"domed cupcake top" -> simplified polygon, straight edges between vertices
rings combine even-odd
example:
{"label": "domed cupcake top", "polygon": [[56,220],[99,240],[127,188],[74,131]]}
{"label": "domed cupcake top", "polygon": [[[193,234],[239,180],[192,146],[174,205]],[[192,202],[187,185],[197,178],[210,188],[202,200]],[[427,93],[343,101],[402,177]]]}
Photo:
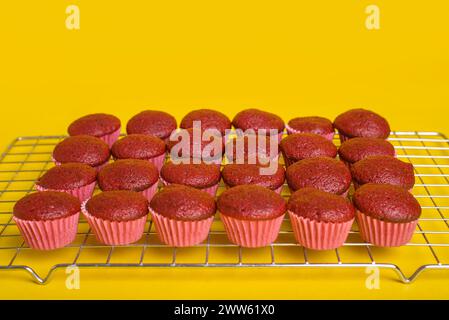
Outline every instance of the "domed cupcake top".
{"label": "domed cupcake top", "polygon": [[355,212],[354,208],[349,200],[340,196],[312,188],[307,187],[294,192],[291,196],[288,202],[288,210],[294,214],[309,219],[317,221],[336,223],[346,222],[354,218]]}
{"label": "domed cupcake top", "polygon": [[53,220],[70,216],[79,212],[81,204],[77,198],[65,192],[47,191],[28,194],[17,202],[13,209],[13,214],[16,218],[24,220],[33,220],[37,221],[42,220]]}
{"label": "domed cupcake top", "polygon": [[39,178],[36,184],[42,187],[47,189],[60,190],[67,190],[74,189],[85,186],[96,181],[97,171],[89,165],[81,163],[68,163],[57,166],[50,169]]}
{"label": "domed cupcake top", "polygon": [[360,185],[367,183],[390,184],[400,186],[406,189],[412,189],[415,181],[413,165],[411,163],[407,163],[393,157],[387,156],[371,156],[357,162],[351,166],[351,172],[354,180]]}
{"label": "domed cupcake top", "polygon": [[99,137],[109,134],[119,129],[121,125],[120,119],[119,119],[113,115],[102,113],[96,113],[87,115],[80,118],[71,123],[68,128],[68,132],[70,136],[83,135],[89,135]]}
{"label": "domed cupcake top", "polygon": [[224,136],[226,129],[231,129],[231,122],[227,116],[220,112],[215,110],[207,109],[197,109],[199,110],[194,110],[185,115],[181,122],[180,127],[184,129],[188,129],[193,127],[193,121],[201,121],[201,130],[210,129],[217,129]]}
{"label": "domed cupcake top", "polygon": [[395,150],[393,145],[385,139],[357,137],[343,142],[338,151],[340,157],[344,160],[350,163],[354,163],[370,156],[377,156],[381,155],[388,156],[395,156]]}
{"label": "domed cupcake top", "polygon": [[401,223],[410,222],[418,219],[421,213],[421,207],[417,200],[407,191],[400,187],[391,185],[381,184],[366,184],[356,190],[353,197],[353,201],[356,208],[364,214],[383,221]]}
{"label": "domed cupcake top", "polygon": [[120,190],[142,191],[148,188],[158,182],[159,176],[158,170],[155,165],[146,160],[124,159],[122,160],[118,160],[103,167],[98,174],[98,182],[102,191]]}
{"label": "domed cupcake top", "polygon": [[273,174],[262,174],[261,168],[269,169],[267,165],[255,164],[227,164],[224,168],[222,172],[223,179],[226,184],[232,187],[240,185],[257,185],[265,187],[274,190],[282,186],[285,180],[285,171],[282,166],[278,165]]}
{"label": "domed cupcake top", "polygon": [[69,137],[58,143],[54,149],[53,153],[53,157],[57,162],[62,163],[75,162],[87,164],[94,167],[102,164],[109,160],[110,154],[109,146],[99,138],[86,135],[78,135]]}
{"label": "domed cupcake top", "polygon": [[358,108],[360,109],[351,109],[339,115],[334,121],[334,127],[338,129],[339,132],[349,137],[369,137],[386,139],[390,133],[390,128],[386,119],[374,112],[364,109]]}
{"label": "domed cupcake top", "polygon": [[214,215],[216,210],[216,206],[214,198],[206,192],[187,186],[173,184],[165,187],[153,197],[150,203],[150,207],[154,212],[170,219],[189,221],[206,219]]}
{"label": "domed cupcake top", "polygon": [[224,215],[245,220],[264,220],[278,217],[284,214],[286,210],[286,204],[283,198],[275,192],[264,187],[256,185],[241,185],[239,186],[233,187],[223,192],[219,197],[217,203],[218,210]]}
{"label": "domed cupcake top", "polygon": [[86,205],[86,209],[89,214],[100,219],[112,221],[128,221],[140,218],[148,214],[148,201],[141,193],[123,190],[117,191],[106,191],[96,195],[87,201]]}
{"label": "domed cupcake top", "polygon": [[175,118],[166,112],[154,110],[147,110],[141,112],[130,119],[127,124],[127,134],[142,134],[155,136],[164,139],[168,138],[172,132],[177,127],[177,123]]}
{"label": "domed cupcake top", "polygon": [[114,143],[111,150],[113,156],[118,159],[149,159],[158,156],[162,154],[166,151],[166,146],[163,140],[155,136],[146,135],[140,134],[131,134],[124,137]]}
{"label": "domed cupcake top", "polygon": [[[268,112],[253,108],[241,111],[234,116],[232,123],[236,129],[238,128],[244,131],[248,129],[252,129],[256,131],[256,132],[260,129],[270,130],[271,129],[275,129],[279,131],[279,133],[283,131],[285,126],[284,122],[278,115]],[[269,134],[269,132],[266,133]]]}
{"label": "domed cupcake top", "polygon": [[333,123],[328,119],[323,117],[315,116],[309,116],[307,117],[299,117],[291,119],[288,123],[288,127],[294,130],[299,131],[303,133],[312,133],[321,135],[325,134],[334,133]]}
{"label": "domed cupcake top", "polygon": [[288,184],[291,189],[296,190],[307,187],[311,187],[335,194],[342,194],[349,189],[351,182],[351,175],[349,170],[344,163],[336,159],[325,157],[316,157],[302,160],[291,165],[287,168],[286,175]]}
{"label": "domed cupcake top", "polygon": [[280,146],[283,153],[287,158],[291,159],[296,161],[308,158],[324,156],[327,157],[335,158],[337,154],[337,148],[332,142],[321,136],[316,134],[304,133],[297,133],[289,135],[282,139]]}
{"label": "domed cupcake top", "polygon": [[161,176],[166,182],[185,185],[197,188],[207,188],[217,184],[219,182],[221,175],[219,166],[215,164],[204,164],[206,163],[195,164],[191,163],[187,164],[179,163],[181,164],[175,164],[172,162],[168,162],[161,168]]}

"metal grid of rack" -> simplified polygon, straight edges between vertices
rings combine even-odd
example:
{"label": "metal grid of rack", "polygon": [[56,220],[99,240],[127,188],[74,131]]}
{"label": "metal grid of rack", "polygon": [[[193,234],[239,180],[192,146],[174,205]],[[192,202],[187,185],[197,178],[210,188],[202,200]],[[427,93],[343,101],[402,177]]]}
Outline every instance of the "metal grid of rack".
{"label": "metal grid of rack", "polygon": [[[30,249],[23,240],[12,218],[12,209],[16,201],[33,190],[36,179],[52,166],[51,153],[54,147],[65,136],[40,136],[16,138],[1,156],[0,163],[0,270],[23,270],[29,273],[36,282],[42,284],[46,283],[57,269],[75,266],[81,268],[205,267],[261,267],[318,268],[360,268],[375,267],[394,271],[400,280],[405,283],[412,283],[424,270],[437,269],[449,269],[449,217],[446,213],[449,209],[449,140],[442,134],[435,132],[393,132],[389,140],[394,144],[399,158],[414,164],[416,183],[413,193],[420,202],[423,210],[418,226],[412,239],[407,245],[399,248],[377,248],[361,240],[355,222],[346,242],[341,248],[322,252],[307,250],[295,242],[289,221],[285,218],[278,238],[275,243],[265,248],[257,249],[245,249],[233,244],[228,241],[221,222],[217,215],[206,242],[190,248],[172,248],[159,243],[153,223],[149,217],[143,237],[139,242],[125,246],[107,246],[97,243],[85,219],[80,218],[76,240],[67,247],[49,252],[40,252]],[[283,187],[282,195],[287,198],[290,194],[287,186]],[[218,194],[224,189],[221,184]],[[340,144],[336,136],[335,143]]]}

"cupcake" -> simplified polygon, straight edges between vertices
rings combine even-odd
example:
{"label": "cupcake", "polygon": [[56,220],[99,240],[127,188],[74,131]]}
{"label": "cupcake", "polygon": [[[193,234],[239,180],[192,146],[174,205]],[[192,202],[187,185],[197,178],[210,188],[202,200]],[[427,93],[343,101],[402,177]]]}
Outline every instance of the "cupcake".
{"label": "cupcake", "polygon": [[113,145],[111,150],[112,154],[115,159],[137,159],[146,160],[152,163],[160,170],[165,160],[166,146],[163,140],[155,136],[152,136],[140,134],[131,134],[120,139]]}
{"label": "cupcake", "polygon": [[241,185],[258,185],[274,191],[280,194],[285,180],[285,169],[277,163],[275,167],[274,172],[269,174],[265,173],[263,169],[268,170],[269,166],[258,164],[229,164],[224,167],[222,173],[224,183],[229,187],[233,187]]}
{"label": "cupcake", "polygon": [[68,193],[78,198],[81,202],[90,198],[92,195],[96,184],[97,170],[86,164],[80,163],[66,163],[52,168],[50,169],[38,179],[35,186],[38,191],[59,191]]}
{"label": "cupcake", "polygon": [[148,200],[141,194],[137,192],[124,190],[117,191],[108,191],[100,193],[82,204],[81,208],[83,213],[94,233],[98,241],[107,245],[124,245],[136,242],[142,237],[144,230],[148,212]]}
{"label": "cupcake", "polygon": [[320,135],[307,133],[297,133],[286,136],[281,142],[280,146],[284,159],[286,165],[288,166],[300,160],[316,157],[326,157],[335,158],[337,154],[337,149],[333,143]]}
{"label": "cupcake", "polygon": [[353,109],[340,114],[334,121],[334,126],[338,131],[341,142],[343,142],[351,138],[360,137],[387,139],[390,133],[390,128],[386,119],[371,111],[363,109]]}
{"label": "cupcake", "polygon": [[270,136],[252,135],[250,136],[246,135],[244,136],[237,136],[229,139],[225,147],[226,158],[229,163],[235,163],[240,164],[247,163],[251,164],[260,163],[266,163],[269,161],[278,161],[279,155],[278,141],[277,138],[271,140]]}
{"label": "cupcake", "polygon": [[173,184],[177,184],[189,186],[206,192],[213,196],[215,196],[221,176],[220,167],[214,164],[208,164],[204,163],[196,164],[190,163],[186,164],[182,163],[176,164],[172,162],[167,162],[162,168],[160,173],[162,182],[166,185]]}
{"label": "cupcake", "polygon": [[55,147],[53,153],[53,159],[56,165],[68,163],[83,163],[91,166],[99,170],[102,166],[106,165],[110,157],[110,152],[108,144],[96,137],[85,135],[71,136],[58,143]]}
{"label": "cupcake", "polygon": [[338,151],[339,156],[342,161],[349,165],[371,156],[395,156],[395,151],[394,147],[391,143],[386,140],[377,138],[354,138],[346,141],[342,143]]}
{"label": "cupcake", "polygon": [[356,189],[360,186],[367,183],[386,184],[395,185],[411,191],[415,183],[414,170],[413,165],[402,161],[396,158],[389,156],[372,156],[357,162],[351,166],[351,173],[353,178],[354,186]]}
{"label": "cupcake", "polygon": [[351,173],[344,163],[336,159],[325,157],[317,157],[302,160],[293,164],[287,168],[286,177],[289,187],[293,191],[303,188],[310,187],[338,195],[346,197],[351,184]]}
{"label": "cupcake", "polygon": [[[252,130],[256,133],[261,133],[260,130],[266,130],[265,134],[268,135],[276,134],[279,142],[282,138],[283,132],[285,126],[284,122],[280,117],[275,114],[252,108],[244,110],[237,113],[233,119],[232,123],[236,129],[240,129],[245,132],[247,130]],[[278,131],[275,133],[269,132],[273,130]]]}
{"label": "cupcake", "polygon": [[141,112],[130,119],[127,124],[127,134],[139,134],[150,135],[155,136],[165,141],[167,141],[171,134],[177,127],[177,123],[175,118],[166,112],[153,110],[147,110]]}
{"label": "cupcake", "polygon": [[287,208],[295,237],[298,243],[306,248],[316,250],[328,250],[340,247],[344,242],[348,235],[354,220],[355,212],[354,208],[348,200],[333,194],[312,188],[303,188],[293,193],[288,202]]}
{"label": "cupcake", "polygon": [[283,220],[286,209],[286,204],[283,198],[275,192],[264,187],[256,185],[241,185],[229,189],[223,192],[219,197],[217,202],[217,206],[228,237],[231,242],[244,247],[261,247],[269,245],[276,240]]}
{"label": "cupcake", "polygon": [[94,136],[99,138],[104,141],[111,147],[113,143],[117,140],[120,134],[121,123],[119,119],[113,115],[101,113],[91,114],[82,117],[76,120],[70,124],[68,128],[68,132],[70,136],[85,135]]}
{"label": "cupcake", "polygon": [[310,133],[317,134],[322,136],[328,140],[332,141],[334,136],[334,128],[332,123],[329,119],[321,117],[315,116],[310,116],[308,117],[299,117],[291,119],[286,126],[288,134],[301,133]]}
{"label": "cupcake", "polygon": [[211,129],[215,129],[219,131],[224,137],[227,130],[231,129],[231,122],[228,117],[221,112],[209,109],[197,109],[199,110],[194,110],[185,115],[180,124],[180,128],[186,129],[193,128],[194,121],[200,121],[202,130]]}
{"label": "cupcake", "polygon": [[402,188],[397,186],[383,184],[366,184],[355,191],[353,198],[353,202],[356,208],[356,217],[362,239],[377,246],[384,247],[391,247],[405,245],[412,237],[421,213],[421,207],[417,200],[408,192]]}
{"label": "cupcake", "polygon": [[142,193],[150,202],[157,190],[159,178],[159,172],[155,165],[145,160],[127,159],[118,160],[105,166],[98,174],[98,180],[99,186],[102,191],[106,191],[125,190],[138,192]]}
{"label": "cupcake", "polygon": [[207,193],[191,187],[173,184],[164,188],[154,196],[150,204],[151,215],[161,242],[176,247],[184,247],[196,245],[204,241],[207,237],[215,215],[216,205],[213,197]]}
{"label": "cupcake", "polygon": [[39,250],[51,250],[64,247],[74,241],[76,235],[80,209],[80,201],[75,197],[64,192],[44,191],[26,195],[15,204],[13,211],[13,219],[28,246],[31,248]]}
{"label": "cupcake", "polygon": [[191,128],[187,129],[180,129],[177,133],[172,135],[168,141],[167,146],[170,152],[170,158],[173,162],[177,163],[181,162],[186,163],[199,163],[203,162],[208,163],[221,164],[224,150],[224,144],[221,135],[210,135],[206,132],[197,128]]}

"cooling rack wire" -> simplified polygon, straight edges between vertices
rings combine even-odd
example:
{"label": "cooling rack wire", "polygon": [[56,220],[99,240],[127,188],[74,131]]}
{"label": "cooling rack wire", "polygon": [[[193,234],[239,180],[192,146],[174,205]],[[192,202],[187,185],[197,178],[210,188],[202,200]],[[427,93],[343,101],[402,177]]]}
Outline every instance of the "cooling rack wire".
{"label": "cooling rack wire", "polygon": [[[16,138],[1,156],[0,161],[0,271],[22,270],[27,272],[39,284],[47,283],[56,270],[72,266],[83,268],[138,268],[153,267],[172,268],[177,267],[268,268],[346,268],[361,269],[369,267],[392,270],[403,283],[412,283],[424,270],[449,269],[449,160],[449,141],[443,134],[435,132],[392,132],[389,140],[393,143],[400,159],[414,164],[416,181],[413,193],[421,204],[423,212],[412,240],[405,246],[398,248],[378,248],[362,241],[355,222],[345,244],[338,249],[321,252],[306,249],[296,243],[288,219],[284,219],[278,239],[269,247],[258,249],[245,249],[228,242],[221,222],[217,215],[206,242],[190,248],[174,248],[163,245],[158,240],[153,223],[148,219],[144,235],[139,242],[125,246],[106,246],[98,243],[85,220],[81,217],[76,239],[70,246],[50,252],[40,252],[29,248],[24,242],[12,218],[12,209],[16,201],[33,190],[36,179],[52,166],[51,153],[54,147],[65,136],[29,136]],[[291,195],[285,184],[281,195],[287,198]],[[225,188],[221,183],[217,194]],[[333,143],[339,146],[338,135]],[[7,272],[2,272],[2,276],[7,276]]]}

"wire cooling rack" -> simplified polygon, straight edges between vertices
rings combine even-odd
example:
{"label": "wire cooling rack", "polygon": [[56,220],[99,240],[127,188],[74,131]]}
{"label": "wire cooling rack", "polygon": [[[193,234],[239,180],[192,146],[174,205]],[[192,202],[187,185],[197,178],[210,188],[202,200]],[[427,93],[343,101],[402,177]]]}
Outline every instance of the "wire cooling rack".
{"label": "wire cooling rack", "polygon": [[[12,209],[16,201],[33,190],[36,179],[52,166],[51,155],[53,148],[65,136],[37,136],[16,138],[1,156],[0,161],[0,270],[26,270],[36,282],[42,284],[46,283],[57,269],[70,267],[91,268],[194,267],[270,267],[309,268],[376,268],[393,270],[403,283],[412,283],[424,270],[449,269],[449,219],[446,215],[449,209],[449,140],[442,134],[435,132],[393,132],[389,140],[394,144],[399,158],[405,161],[413,163],[415,168],[416,182],[413,192],[421,204],[423,212],[412,240],[405,246],[398,248],[378,248],[362,241],[355,223],[345,244],[338,249],[325,251],[315,251],[306,249],[296,243],[288,219],[284,219],[279,236],[275,243],[265,248],[257,249],[245,249],[230,243],[227,239],[222,223],[217,215],[206,242],[190,248],[174,248],[163,245],[158,240],[153,223],[148,219],[144,235],[139,242],[125,246],[106,246],[97,242],[86,221],[81,216],[76,239],[72,244],[64,248],[48,252],[43,252],[30,249],[24,242],[12,218]],[[282,195],[287,198],[290,194],[287,186],[283,187]],[[223,188],[221,184],[217,194],[222,192]],[[340,144],[336,138],[335,143]]]}

